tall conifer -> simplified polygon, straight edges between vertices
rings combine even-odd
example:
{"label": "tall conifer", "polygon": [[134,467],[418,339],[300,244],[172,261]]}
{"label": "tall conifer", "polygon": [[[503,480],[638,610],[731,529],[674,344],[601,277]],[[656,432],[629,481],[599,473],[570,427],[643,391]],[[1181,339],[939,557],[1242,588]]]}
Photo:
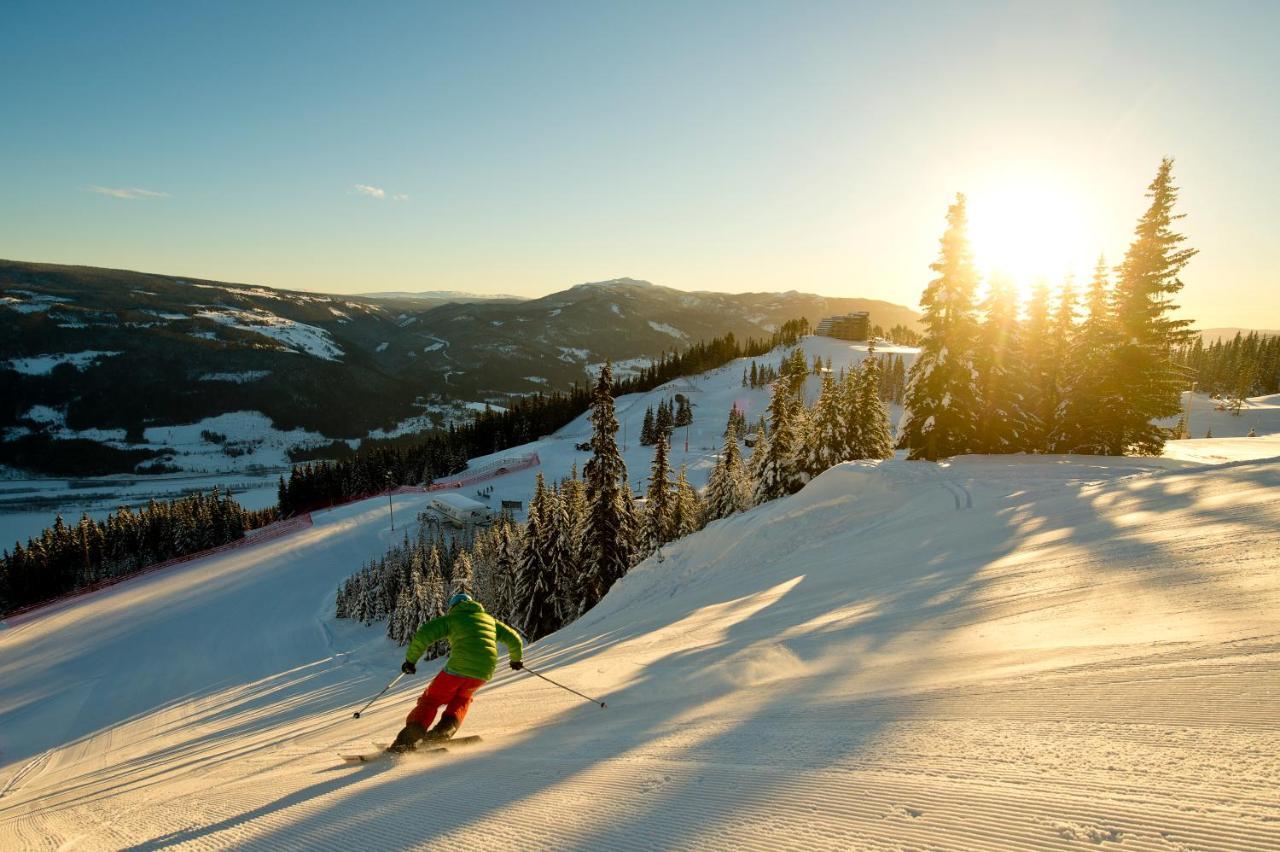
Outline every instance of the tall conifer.
{"label": "tall conifer", "polygon": [[910,458],[935,460],[972,451],[977,441],[978,404],[974,363],[976,325],[974,302],[977,279],[967,234],[967,218],[964,195],[959,193],[947,212],[948,226],[941,239],[939,257],[930,267],[937,275],[926,288],[921,298],[925,331],[920,353],[912,365],[905,403],[908,413],[900,439]]}

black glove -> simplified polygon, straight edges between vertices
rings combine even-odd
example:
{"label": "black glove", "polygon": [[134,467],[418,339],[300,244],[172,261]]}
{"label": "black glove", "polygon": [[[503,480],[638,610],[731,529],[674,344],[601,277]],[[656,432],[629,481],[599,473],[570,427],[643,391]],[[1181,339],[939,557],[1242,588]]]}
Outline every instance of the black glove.
{"label": "black glove", "polygon": [[407,660],[402,664],[401,669],[402,673],[408,675],[412,675],[416,674],[416,666],[414,662]]}
{"label": "black glove", "polygon": [[512,660],[509,664],[511,669],[519,671],[524,668],[523,662],[519,660]]}

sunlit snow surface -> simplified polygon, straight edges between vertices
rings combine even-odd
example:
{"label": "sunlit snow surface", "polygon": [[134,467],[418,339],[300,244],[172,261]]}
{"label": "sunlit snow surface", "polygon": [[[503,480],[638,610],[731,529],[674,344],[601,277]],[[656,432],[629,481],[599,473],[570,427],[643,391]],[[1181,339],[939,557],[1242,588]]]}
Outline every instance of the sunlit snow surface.
{"label": "sunlit snow surface", "polygon": [[[1280,679],[1280,460],[1205,465],[1185,460],[1007,456],[962,458],[945,465],[900,461],[846,464],[828,471],[795,496],[716,523],[642,564],[580,621],[530,647],[526,660],[564,683],[609,702],[605,711],[526,675],[503,672],[480,694],[463,730],[484,736],[485,745],[443,758],[417,757],[351,769],[335,756],[391,737],[436,665],[427,665],[357,721],[350,713],[396,674],[402,654],[381,633],[331,618],[336,584],[401,536],[425,497],[397,496],[393,533],[384,498],[316,514],[314,527],[290,538],[135,581],[0,631],[0,848],[573,848],[1009,848],[1268,849],[1280,847],[1280,718],[1274,691]],[[743,398],[757,415],[765,394],[741,388],[739,364],[678,384],[699,407],[689,455],[709,460],[729,399]],[[536,446],[549,476],[577,460],[578,423]],[[633,430],[656,394],[619,399],[619,411]],[[493,480],[496,498],[530,483],[533,471]],[[633,478],[643,478],[648,447],[626,452]]]}

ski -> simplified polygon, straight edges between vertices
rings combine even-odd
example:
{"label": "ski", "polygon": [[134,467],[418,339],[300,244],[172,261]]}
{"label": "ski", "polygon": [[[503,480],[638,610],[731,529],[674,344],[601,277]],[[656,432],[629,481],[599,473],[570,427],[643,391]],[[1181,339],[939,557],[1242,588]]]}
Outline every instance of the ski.
{"label": "ski", "polygon": [[[452,747],[472,745],[481,741],[481,736],[466,736],[453,739],[433,742],[424,741],[420,746],[404,754],[432,754],[447,753]],[[368,763],[399,756],[386,750],[390,743],[373,743],[379,750],[375,752],[365,754],[357,753],[350,754],[340,753],[338,755],[345,763]]]}

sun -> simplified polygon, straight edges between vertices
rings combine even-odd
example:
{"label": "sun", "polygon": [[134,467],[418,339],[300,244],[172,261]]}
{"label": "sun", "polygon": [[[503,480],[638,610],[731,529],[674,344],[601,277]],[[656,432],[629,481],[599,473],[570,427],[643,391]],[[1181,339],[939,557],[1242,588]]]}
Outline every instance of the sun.
{"label": "sun", "polygon": [[1024,299],[1038,280],[1056,287],[1068,275],[1084,269],[1092,250],[1087,245],[1084,208],[1079,197],[1068,189],[1045,180],[1018,179],[1005,181],[984,188],[968,196],[969,235],[977,269],[986,281],[996,274],[1012,279]]}

